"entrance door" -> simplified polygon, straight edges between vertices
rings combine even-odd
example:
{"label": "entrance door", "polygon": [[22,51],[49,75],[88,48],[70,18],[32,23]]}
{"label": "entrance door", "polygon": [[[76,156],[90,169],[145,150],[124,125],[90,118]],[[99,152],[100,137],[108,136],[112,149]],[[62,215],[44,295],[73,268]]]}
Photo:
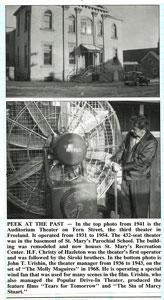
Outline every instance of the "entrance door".
{"label": "entrance door", "polygon": [[86,68],[91,65],[93,65],[93,53],[88,52],[88,53],[85,54],[85,66]]}

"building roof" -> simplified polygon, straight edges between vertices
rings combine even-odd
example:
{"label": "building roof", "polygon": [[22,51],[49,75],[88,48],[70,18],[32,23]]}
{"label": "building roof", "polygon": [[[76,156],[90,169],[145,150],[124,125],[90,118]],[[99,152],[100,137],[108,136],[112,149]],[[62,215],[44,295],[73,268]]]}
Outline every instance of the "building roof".
{"label": "building roof", "polygon": [[[98,10],[102,11],[104,13],[108,13],[108,8],[107,10],[104,6],[98,5],[85,5],[85,6]],[[27,6],[21,6],[14,12],[14,16],[16,16]],[[78,5],[81,6],[83,5]]]}
{"label": "building roof", "polygon": [[15,16],[19,15],[17,14],[19,13],[27,6],[20,6],[14,13],[13,15]]}
{"label": "building roof", "polygon": [[82,44],[80,45],[89,51],[93,52],[94,51],[101,51],[101,48],[98,47],[94,45],[90,44]]}
{"label": "building roof", "polygon": [[140,49],[124,50],[123,53],[123,61],[125,62],[129,61],[127,62],[132,62],[136,61],[140,63],[140,61],[144,58],[147,53],[152,52],[156,53],[158,56],[159,52],[158,48],[143,48],[145,49]]}
{"label": "building roof", "polygon": [[154,52],[153,51],[149,51],[143,58],[141,61],[143,61],[147,56],[151,54],[153,56],[158,60],[159,60],[159,55],[158,55]]}
{"label": "building roof", "polygon": [[133,62],[124,62],[124,65],[139,65],[139,63],[135,61]]}
{"label": "building roof", "polygon": [[108,11],[107,7],[106,9],[105,6],[99,5],[84,5],[95,9],[97,9],[107,13]]}
{"label": "building roof", "polygon": [[119,21],[123,21],[124,20],[111,16],[110,14],[106,14],[105,17],[107,17],[111,19]]}

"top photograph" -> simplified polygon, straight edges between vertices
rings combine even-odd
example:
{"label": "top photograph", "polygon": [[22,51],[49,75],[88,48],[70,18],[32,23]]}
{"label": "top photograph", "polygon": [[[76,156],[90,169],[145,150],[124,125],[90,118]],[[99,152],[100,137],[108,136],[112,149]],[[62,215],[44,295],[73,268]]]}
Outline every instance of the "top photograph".
{"label": "top photograph", "polygon": [[119,5],[115,6],[87,5],[35,5],[20,6],[16,5],[6,5],[6,12],[6,97],[9,98],[36,98],[40,97],[44,98],[65,97],[106,97],[110,98],[117,97],[124,97],[128,98],[137,97],[160,97],[160,5]]}

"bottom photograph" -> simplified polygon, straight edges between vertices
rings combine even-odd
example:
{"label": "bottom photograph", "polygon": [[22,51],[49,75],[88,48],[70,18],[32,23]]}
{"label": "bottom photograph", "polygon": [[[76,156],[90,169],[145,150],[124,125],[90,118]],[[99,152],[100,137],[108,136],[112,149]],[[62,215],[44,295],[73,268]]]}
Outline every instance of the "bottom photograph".
{"label": "bottom photograph", "polygon": [[113,219],[126,218],[161,218],[160,187],[160,102],[156,100],[152,101],[82,101],[54,101],[6,101],[7,139],[7,219],[40,219],[44,218],[65,219],[98,219],[109,218]]}

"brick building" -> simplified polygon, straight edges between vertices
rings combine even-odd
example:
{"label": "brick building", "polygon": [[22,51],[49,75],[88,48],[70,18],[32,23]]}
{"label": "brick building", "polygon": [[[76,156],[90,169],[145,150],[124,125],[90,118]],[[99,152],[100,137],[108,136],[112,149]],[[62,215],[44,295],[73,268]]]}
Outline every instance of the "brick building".
{"label": "brick building", "polygon": [[88,70],[98,73],[110,73],[109,77],[118,80],[119,74],[122,70],[123,58],[121,43],[121,33],[122,21],[111,16],[105,8],[101,6],[57,6],[21,6],[14,14],[16,17],[16,42],[15,49],[16,53],[15,72],[16,79],[21,80],[61,80],[65,81],[69,80],[72,76]]}

